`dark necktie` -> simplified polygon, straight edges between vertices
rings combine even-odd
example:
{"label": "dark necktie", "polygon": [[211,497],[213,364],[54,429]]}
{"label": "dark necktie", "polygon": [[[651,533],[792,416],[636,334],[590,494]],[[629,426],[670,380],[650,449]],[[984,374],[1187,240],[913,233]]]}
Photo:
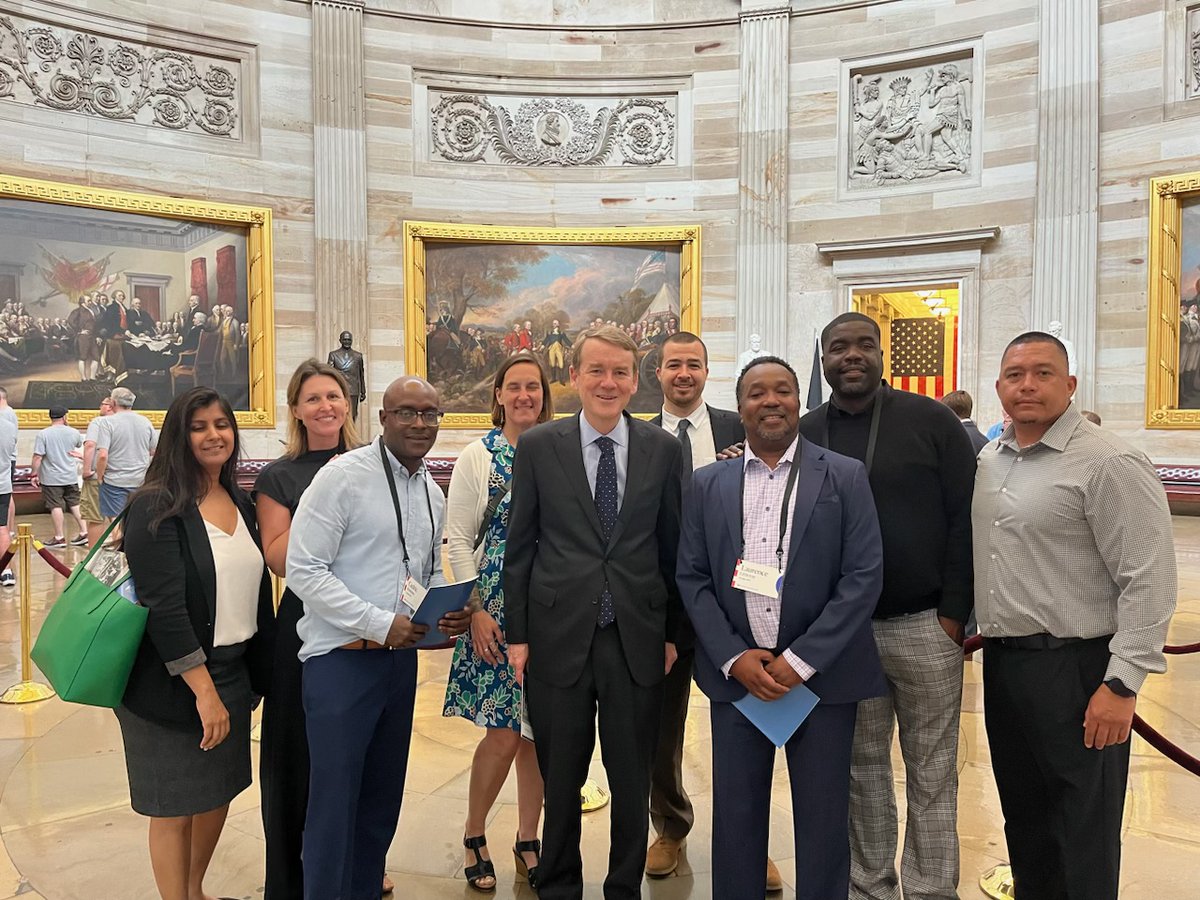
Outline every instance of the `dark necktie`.
{"label": "dark necktie", "polygon": [[681,419],[677,428],[677,436],[682,446],[681,465],[681,480],[682,486],[685,490],[689,487],[693,470],[692,447],[688,430],[690,424],[688,419]]}
{"label": "dark necktie", "polygon": [[[611,535],[617,519],[618,509],[618,491],[617,474],[613,441],[606,435],[595,440],[601,454],[597,470],[594,501],[606,543]],[[599,609],[597,623],[600,628],[608,627],[615,619],[615,610],[611,592],[606,580],[599,602]]]}

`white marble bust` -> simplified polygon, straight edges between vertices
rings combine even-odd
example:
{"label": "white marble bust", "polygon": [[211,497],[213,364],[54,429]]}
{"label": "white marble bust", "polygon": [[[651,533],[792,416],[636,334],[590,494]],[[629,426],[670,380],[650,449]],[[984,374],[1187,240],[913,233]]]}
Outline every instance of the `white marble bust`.
{"label": "white marble bust", "polygon": [[761,336],[756,333],[749,335],[749,345],[747,349],[739,355],[737,363],[736,375],[740,375],[747,365],[755,359],[764,356],[771,355],[766,351],[762,350],[761,345]]}
{"label": "white marble bust", "polygon": [[1069,375],[1073,376],[1077,374],[1076,367],[1076,359],[1073,342],[1063,336],[1063,326],[1061,322],[1056,320],[1049,323],[1048,332],[1062,343],[1066,349],[1068,358],[1068,365]]}

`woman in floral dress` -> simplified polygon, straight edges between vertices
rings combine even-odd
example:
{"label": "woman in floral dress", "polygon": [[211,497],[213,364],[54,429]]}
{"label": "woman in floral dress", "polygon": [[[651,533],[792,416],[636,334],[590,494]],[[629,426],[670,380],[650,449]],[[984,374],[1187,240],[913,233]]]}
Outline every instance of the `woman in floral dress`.
{"label": "woman in floral dress", "polygon": [[514,851],[518,871],[535,887],[540,846],[537,837],[544,788],[532,743],[521,740],[521,689],[506,658],[504,597],[501,586],[513,460],[518,439],[528,428],[552,418],[552,400],[545,370],[536,356],[524,351],[505,359],[493,380],[492,431],[463,450],[456,462],[448,496],[447,529],[449,559],[455,581],[477,574],[478,607],[468,632],[459,638],[452,660],[443,715],[463,717],[486,729],[473,758],[464,835],[465,877],[473,889],[490,894],[496,887],[495,869],[486,851],[485,821],[515,760],[517,774],[518,796],[518,829]]}

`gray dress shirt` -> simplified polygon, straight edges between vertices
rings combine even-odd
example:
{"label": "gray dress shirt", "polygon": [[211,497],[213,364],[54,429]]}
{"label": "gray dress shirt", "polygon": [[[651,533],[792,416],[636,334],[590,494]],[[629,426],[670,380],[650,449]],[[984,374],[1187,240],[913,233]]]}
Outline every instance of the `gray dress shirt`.
{"label": "gray dress shirt", "polygon": [[1072,404],[1035,445],[1019,448],[1012,425],[980,453],[972,509],[976,607],[980,630],[985,637],[1012,637],[1046,633],[1061,638],[1092,638],[1112,634],[1110,661],[1105,679],[1118,678],[1131,690],[1138,691],[1148,674],[1167,670],[1162,650],[1176,602],[1177,578],[1171,521],[1165,493],[1151,463],[1139,450],[1083,419]]}

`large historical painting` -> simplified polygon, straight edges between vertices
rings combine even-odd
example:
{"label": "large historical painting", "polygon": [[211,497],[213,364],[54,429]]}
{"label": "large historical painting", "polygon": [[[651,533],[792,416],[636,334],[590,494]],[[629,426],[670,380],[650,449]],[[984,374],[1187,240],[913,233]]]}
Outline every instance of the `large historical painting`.
{"label": "large historical painting", "polygon": [[639,347],[639,387],[630,404],[631,413],[657,414],[663,400],[654,374],[662,343],[672,332],[699,330],[698,276],[699,227],[627,229],[538,229],[445,225],[411,222],[406,224],[409,370],[425,374],[438,389],[449,427],[481,427],[487,424],[492,376],[505,357],[525,349],[536,353],[548,369],[556,413],[578,412],[580,399],[570,385],[569,370],[572,347],[581,330],[600,323],[613,324],[625,331]]}
{"label": "large historical painting", "polygon": [[1179,286],[1178,375],[1177,397],[1179,409],[1200,409],[1200,198],[1189,198],[1182,207],[1181,277]]}
{"label": "large historical painting", "polygon": [[228,397],[243,425],[268,425],[273,419],[270,319],[269,211],[83,188],[0,176],[0,380],[24,425],[37,425],[50,406],[66,406],[81,422],[115,386],[125,386],[137,394],[136,409],[161,414],[176,395],[196,385],[213,386]]}

